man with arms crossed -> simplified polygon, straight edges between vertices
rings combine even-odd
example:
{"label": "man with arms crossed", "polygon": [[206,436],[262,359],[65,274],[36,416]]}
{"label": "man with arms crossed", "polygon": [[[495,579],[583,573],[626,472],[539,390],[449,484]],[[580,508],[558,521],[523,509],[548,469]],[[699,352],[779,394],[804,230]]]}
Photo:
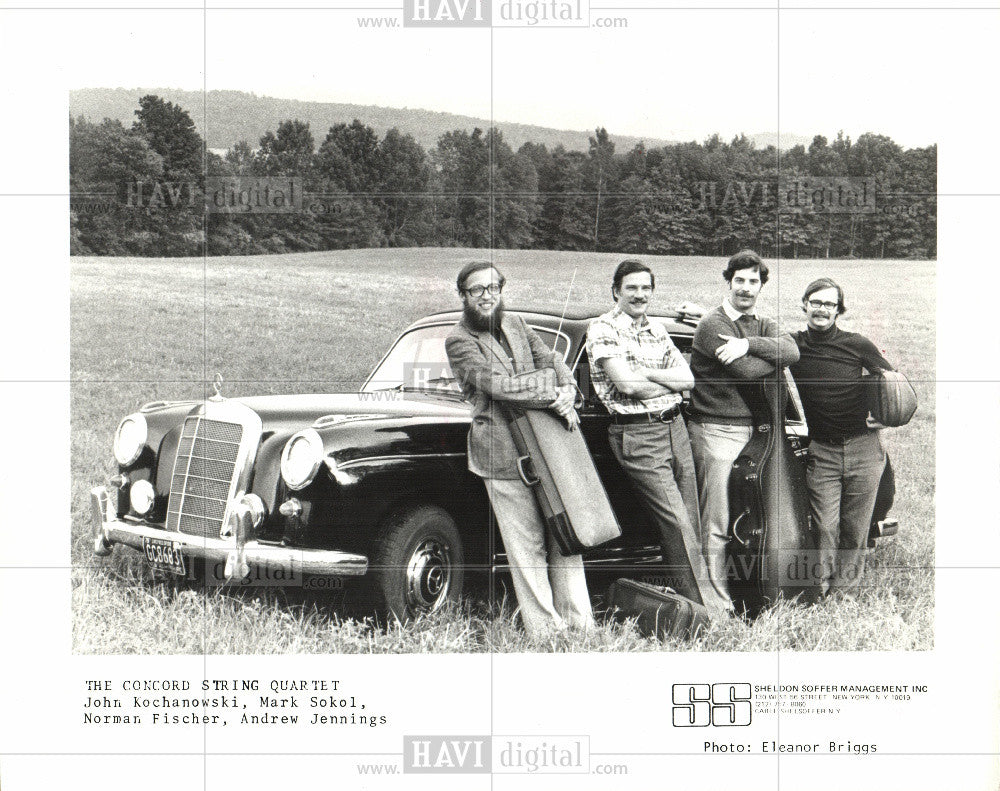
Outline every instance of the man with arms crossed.
{"label": "man with arms crossed", "polygon": [[690,444],[680,409],[682,392],[694,384],[690,369],[661,323],[649,320],[646,314],[656,285],[651,268],[638,261],[625,260],[615,269],[611,292],[616,307],[591,322],[588,330],[587,349],[595,391],[610,413],[609,439],[612,451],[643,500],[660,533],[664,559],[673,589],[709,608],[713,615],[725,610],[728,599],[722,600],[707,583],[707,575],[698,537],[698,502]]}
{"label": "man with arms crossed", "polygon": [[733,606],[729,596],[726,569],[726,549],[730,521],[728,487],[732,465],[752,435],[752,413],[738,390],[739,382],[757,380],[799,359],[798,348],[789,334],[780,332],[775,321],[756,315],[755,304],[761,289],[768,279],[768,267],[755,252],[744,250],[731,257],[722,275],[729,287],[721,306],[705,314],[699,322],[693,341],[691,367],[695,380],[689,410],[689,428],[700,496],[701,542],[714,595],[731,611]]}
{"label": "man with arms crossed", "polygon": [[827,277],[810,282],[803,295],[802,304],[808,327],[793,336],[800,350],[800,360],[791,367],[801,398],[811,436],[806,478],[813,526],[817,533],[817,546],[822,577],[813,581],[823,594],[839,590],[851,594],[857,591],[864,568],[865,545],[879,484],[887,459],[878,432],[879,424],[869,417],[862,372],[893,369],[871,341],[859,334],[840,330],[836,319],[846,311],[842,287]]}
{"label": "man with arms crossed", "polygon": [[576,393],[571,371],[519,317],[505,314],[501,294],[506,278],[488,262],[472,262],[462,268],[457,277],[457,289],[463,304],[463,317],[446,339],[446,348],[451,367],[473,409],[468,444],[468,468],[484,480],[505,548],[525,629],[534,638],[570,626],[584,628],[594,624],[581,555],[562,556],[545,528],[533,492],[521,481],[516,466],[517,455],[503,404],[525,408],[539,400],[539,389],[514,378],[517,374],[548,367],[555,369],[558,385],[548,406],[573,426],[579,421],[573,406]]}

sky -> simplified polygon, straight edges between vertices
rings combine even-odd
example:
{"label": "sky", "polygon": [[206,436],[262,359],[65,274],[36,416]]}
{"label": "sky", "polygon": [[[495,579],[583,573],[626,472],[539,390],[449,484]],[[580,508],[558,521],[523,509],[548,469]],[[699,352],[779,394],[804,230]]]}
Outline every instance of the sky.
{"label": "sky", "polygon": [[[906,147],[937,143],[940,115],[928,109],[928,96],[947,94],[949,86],[934,54],[941,23],[933,11],[907,15],[904,30],[899,12],[830,10],[783,11],[779,17],[773,10],[635,10],[614,12],[627,19],[628,28],[608,30],[594,28],[461,30],[361,29],[357,20],[368,13],[344,10],[180,10],[70,13],[18,18],[14,35],[42,36],[58,48],[66,87],[155,87],[231,89],[284,98],[426,109],[567,129],[606,127],[614,134],[681,140],[773,132],[834,137],[839,129],[854,138],[868,130],[888,135]],[[968,46],[992,49],[996,24],[966,31]]]}

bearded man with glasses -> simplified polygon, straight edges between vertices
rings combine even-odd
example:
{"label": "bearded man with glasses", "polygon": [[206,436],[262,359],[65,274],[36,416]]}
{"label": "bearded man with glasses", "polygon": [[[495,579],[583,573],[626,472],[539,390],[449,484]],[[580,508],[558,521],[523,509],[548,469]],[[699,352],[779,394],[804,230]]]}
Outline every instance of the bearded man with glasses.
{"label": "bearded man with glasses", "polygon": [[[446,349],[453,373],[472,407],[472,421],[468,441],[468,464],[470,471],[483,478],[504,544],[524,627],[536,639],[569,627],[585,628],[594,624],[581,555],[562,556],[547,532],[534,495],[519,476],[516,465],[517,454],[504,407],[537,408],[539,403],[559,414],[571,428],[579,422],[574,407],[576,391],[572,375],[566,365],[520,317],[504,313],[501,294],[506,280],[490,262],[472,262],[462,268],[457,277],[457,290],[463,304],[463,317],[446,339]],[[555,387],[543,377],[518,376],[542,368],[555,369]]]}
{"label": "bearded man with glasses", "polygon": [[839,329],[836,319],[846,311],[843,289],[830,278],[819,278],[808,285],[801,300],[808,327],[793,336],[801,353],[798,361],[790,366],[801,398],[810,434],[807,465],[807,483],[812,521],[817,540],[819,578],[811,581],[825,594],[838,590],[853,595],[858,589],[864,566],[864,554],[869,526],[887,456],[877,429],[882,427],[869,417],[863,371],[893,370],[876,346],[863,335]]}

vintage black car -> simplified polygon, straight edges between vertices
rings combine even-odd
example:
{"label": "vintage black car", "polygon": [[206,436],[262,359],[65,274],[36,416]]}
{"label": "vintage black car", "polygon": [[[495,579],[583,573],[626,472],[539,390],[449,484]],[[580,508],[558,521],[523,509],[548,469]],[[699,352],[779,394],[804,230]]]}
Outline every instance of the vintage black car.
{"label": "vintage black car", "polygon": [[[358,393],[224,398],[218,393],[207,401],[151,402],[120,421],[113,444],[120,472],[91,493],[96,555],[107,556],[118,543],[140,550],[154,568],[180,577],[289,582],[316,576],[360,583],[374,608],[404,618],[458,599],[473,570],[490,575],[504,572],[506,560],[482,481],[467,471],[465,444],[471,415],[448,366],[443,341],[461,314],[455,311],[432,314],[414,323],[398,338]],[[622,537],[585,555],[589,576],[605,570],[617,576],[634,576],[640,569],[654,570],[660,558],[659,540],[607,444],[608,415],[590,387],[584,336],[593,313],[569,312],[563,319],[543,310],[516,310],[572,367],[583,395],[581,427],[623,531]],[[690,350],[694,326],[676,314],[650,316],[665,325],[682,353]],[[785,427],[797,451],[807,444],[807,429],[794,389]],[[872,524],[885,523],[892,493],[878,502]]]}

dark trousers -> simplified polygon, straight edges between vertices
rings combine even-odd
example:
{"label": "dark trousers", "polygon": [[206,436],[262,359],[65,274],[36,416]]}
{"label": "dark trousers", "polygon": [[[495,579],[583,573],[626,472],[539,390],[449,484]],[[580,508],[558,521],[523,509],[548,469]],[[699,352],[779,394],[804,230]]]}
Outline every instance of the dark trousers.
{"label": "dark trousers", "polygon": [[807,481],[812,519],[817,538],[818,554],[824,577],[820,582],[823,592],[841,591],[854,592],[858,588],[864,568],[866,542],[879,484],[886,462],[886,454],[877,431],[839,441],[828,442],[815,439],[810,443],[807,467]]}
{"label": "dark trousers", "polygon": [[713,612],[725,610],[728,603],[718,597],[710,583],[699,540],[699,510],[695,472],[690,443],[683,419],[678,417],[669,423],[656,423],[625,425],[612,424],[609,428],[609,440],[613,454],[629,477],[660,534],[669,585],[680,593],[704,604]]}

